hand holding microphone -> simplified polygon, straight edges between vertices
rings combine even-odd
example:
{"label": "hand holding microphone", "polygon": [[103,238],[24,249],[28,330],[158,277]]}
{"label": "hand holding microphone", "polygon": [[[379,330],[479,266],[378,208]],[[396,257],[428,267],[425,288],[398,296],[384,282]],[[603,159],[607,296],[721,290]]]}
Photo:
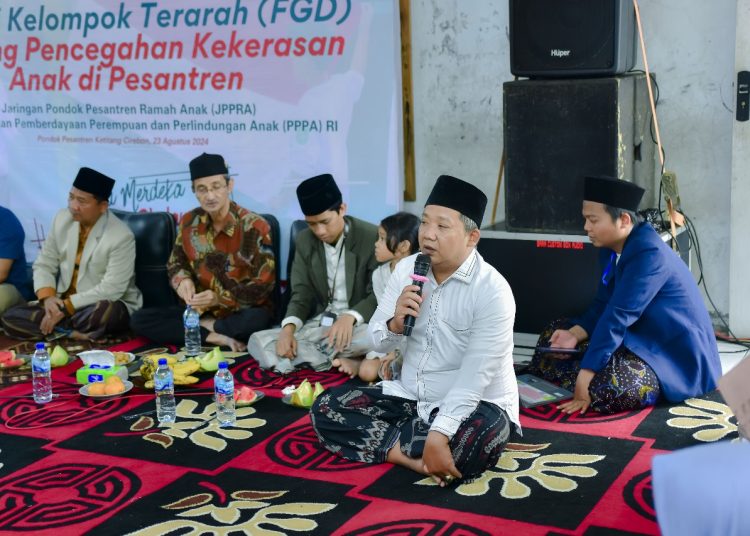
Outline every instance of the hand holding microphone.
{"label": "hand holding microphone", "polygon": [[[429,270],[431,264],[431,260],[429,256],[424,254],[419,254],[415,260],[414,271],[412,278],[415,285],[419,287],[417,294],[421,297],[422,288],[427,279],[426,275]],[[412,332],[416,318],[412,315],[407,315],[404,320],[404,330],[403,334],[406,336],[410,336]]]}

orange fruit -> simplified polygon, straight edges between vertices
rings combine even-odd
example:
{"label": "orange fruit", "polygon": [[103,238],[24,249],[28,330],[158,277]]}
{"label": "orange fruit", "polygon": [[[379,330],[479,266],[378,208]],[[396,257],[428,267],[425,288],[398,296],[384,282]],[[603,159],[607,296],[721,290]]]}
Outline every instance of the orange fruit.
{"label": "orange fruit", "polygon": [[107,395],[112,395],[120,393],[125,389],[122,383],[113,382],[104,386],[104,393]]}
{"label": "orange fruit", "polygon": [[89,385],[88,394],[94,396],[100,396],[105,394],[105,386],[103,382],[96,382]]}
{"label": "orange fruit", "polygon": [[123,386],[123,382],[119,376],[113,375],[115,376],[109,376],[104,382],[105,385],[116,385]]}

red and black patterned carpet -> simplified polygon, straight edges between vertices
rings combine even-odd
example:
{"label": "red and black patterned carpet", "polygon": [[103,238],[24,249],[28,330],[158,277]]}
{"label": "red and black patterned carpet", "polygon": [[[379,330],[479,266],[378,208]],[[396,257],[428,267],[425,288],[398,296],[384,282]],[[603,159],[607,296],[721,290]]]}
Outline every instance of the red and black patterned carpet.
{"label": "red and black patterned carpet", "polygon": [[437,535],[544,534],[658,534],[651,492],[650,463],[655,454],[701,443],[737,437],[735,420],[718,394],[672,406],[612,416],[566,417],[550,406],[522,411],[523,436],[515,436],[497,466],[472,483],[441,489],[414,472],[388,465],[368,466],[336,458],[319,446],[305,411],[282,403],[280,389],[306,377],[332,387],[348,380],[340,374],[301,371],[283,378],[261,370],[249,356],[233,365],[236,382],[261,390],[266,396],[251,407],[239,408],[235,428],[220,429],[214,421],[210,374],[191,389],[178,389],[177,423],[160,429],[155,421],[153,393],[135,389],[123,397],[97,403],[78,394],[75,363],[54,371],[54,391],[60,396],[41,410],[28,398],[12,398],[30,393],[29,382],[0,388],[0,534],[66,535],[73,534],[202,534]]}

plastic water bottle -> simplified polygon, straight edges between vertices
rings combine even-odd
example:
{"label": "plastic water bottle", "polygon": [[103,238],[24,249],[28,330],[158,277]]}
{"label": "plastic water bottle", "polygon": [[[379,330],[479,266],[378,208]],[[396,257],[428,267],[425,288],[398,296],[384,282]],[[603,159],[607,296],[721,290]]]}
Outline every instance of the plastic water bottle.
{"label": "plastic water bottle", "polygon": [[186,356],[194,356],[200,354],[201,350],[200,317],[199,313],[189,305],[185,309],[183,316],[185,338]]}
{"label": "plastic water bottle", "polygon": [[38,404],[42,404],[50,402],[52,398],[52,390],[51,367],[50,357],[45,347],[45,342],[36,343],[36,348],[32,358],[32,384],[34,401]]}
{"label": "plastic water bottle", "polygon": [[160,358],[158,362],[158,368],[154,376],[154,382],[156,397],[157,420],[161,423],[171,423],[176,421],[176,410],[174,392],[173,374],[165,358]]}
{"label": "plastic water bottle", "polygon": [[226,362],[222,361],[219,366],[214,378],[216,413],[219,426],[224,427],[233,426],[236,420],[234,394],[234,381],[232,373],[229,370]]}

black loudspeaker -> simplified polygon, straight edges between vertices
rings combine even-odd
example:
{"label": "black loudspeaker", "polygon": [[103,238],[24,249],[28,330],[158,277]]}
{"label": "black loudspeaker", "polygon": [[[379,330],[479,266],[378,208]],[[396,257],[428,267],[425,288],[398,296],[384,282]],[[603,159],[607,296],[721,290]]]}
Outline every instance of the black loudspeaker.
{"label": "black loudspeaker", "polygon": [[584,234],[581,210],[584,175],[610,176],[633,181],[647,190],[640,208],[655,206],[655,146],[650,135],[650,115],[645,74],[632,74],[618,77],[558,80],[522,80],[504,83],[504,142],[506,158],[505,193],[506,226],[509,231]]}
{"label": "black loudspeaker", "polygon": [[633,68],[636,57],[636,36],[635,13],[632,0],[509,0],[510,44],[511,72],[518,77],[565,77],[607,75],[623,73]]}

